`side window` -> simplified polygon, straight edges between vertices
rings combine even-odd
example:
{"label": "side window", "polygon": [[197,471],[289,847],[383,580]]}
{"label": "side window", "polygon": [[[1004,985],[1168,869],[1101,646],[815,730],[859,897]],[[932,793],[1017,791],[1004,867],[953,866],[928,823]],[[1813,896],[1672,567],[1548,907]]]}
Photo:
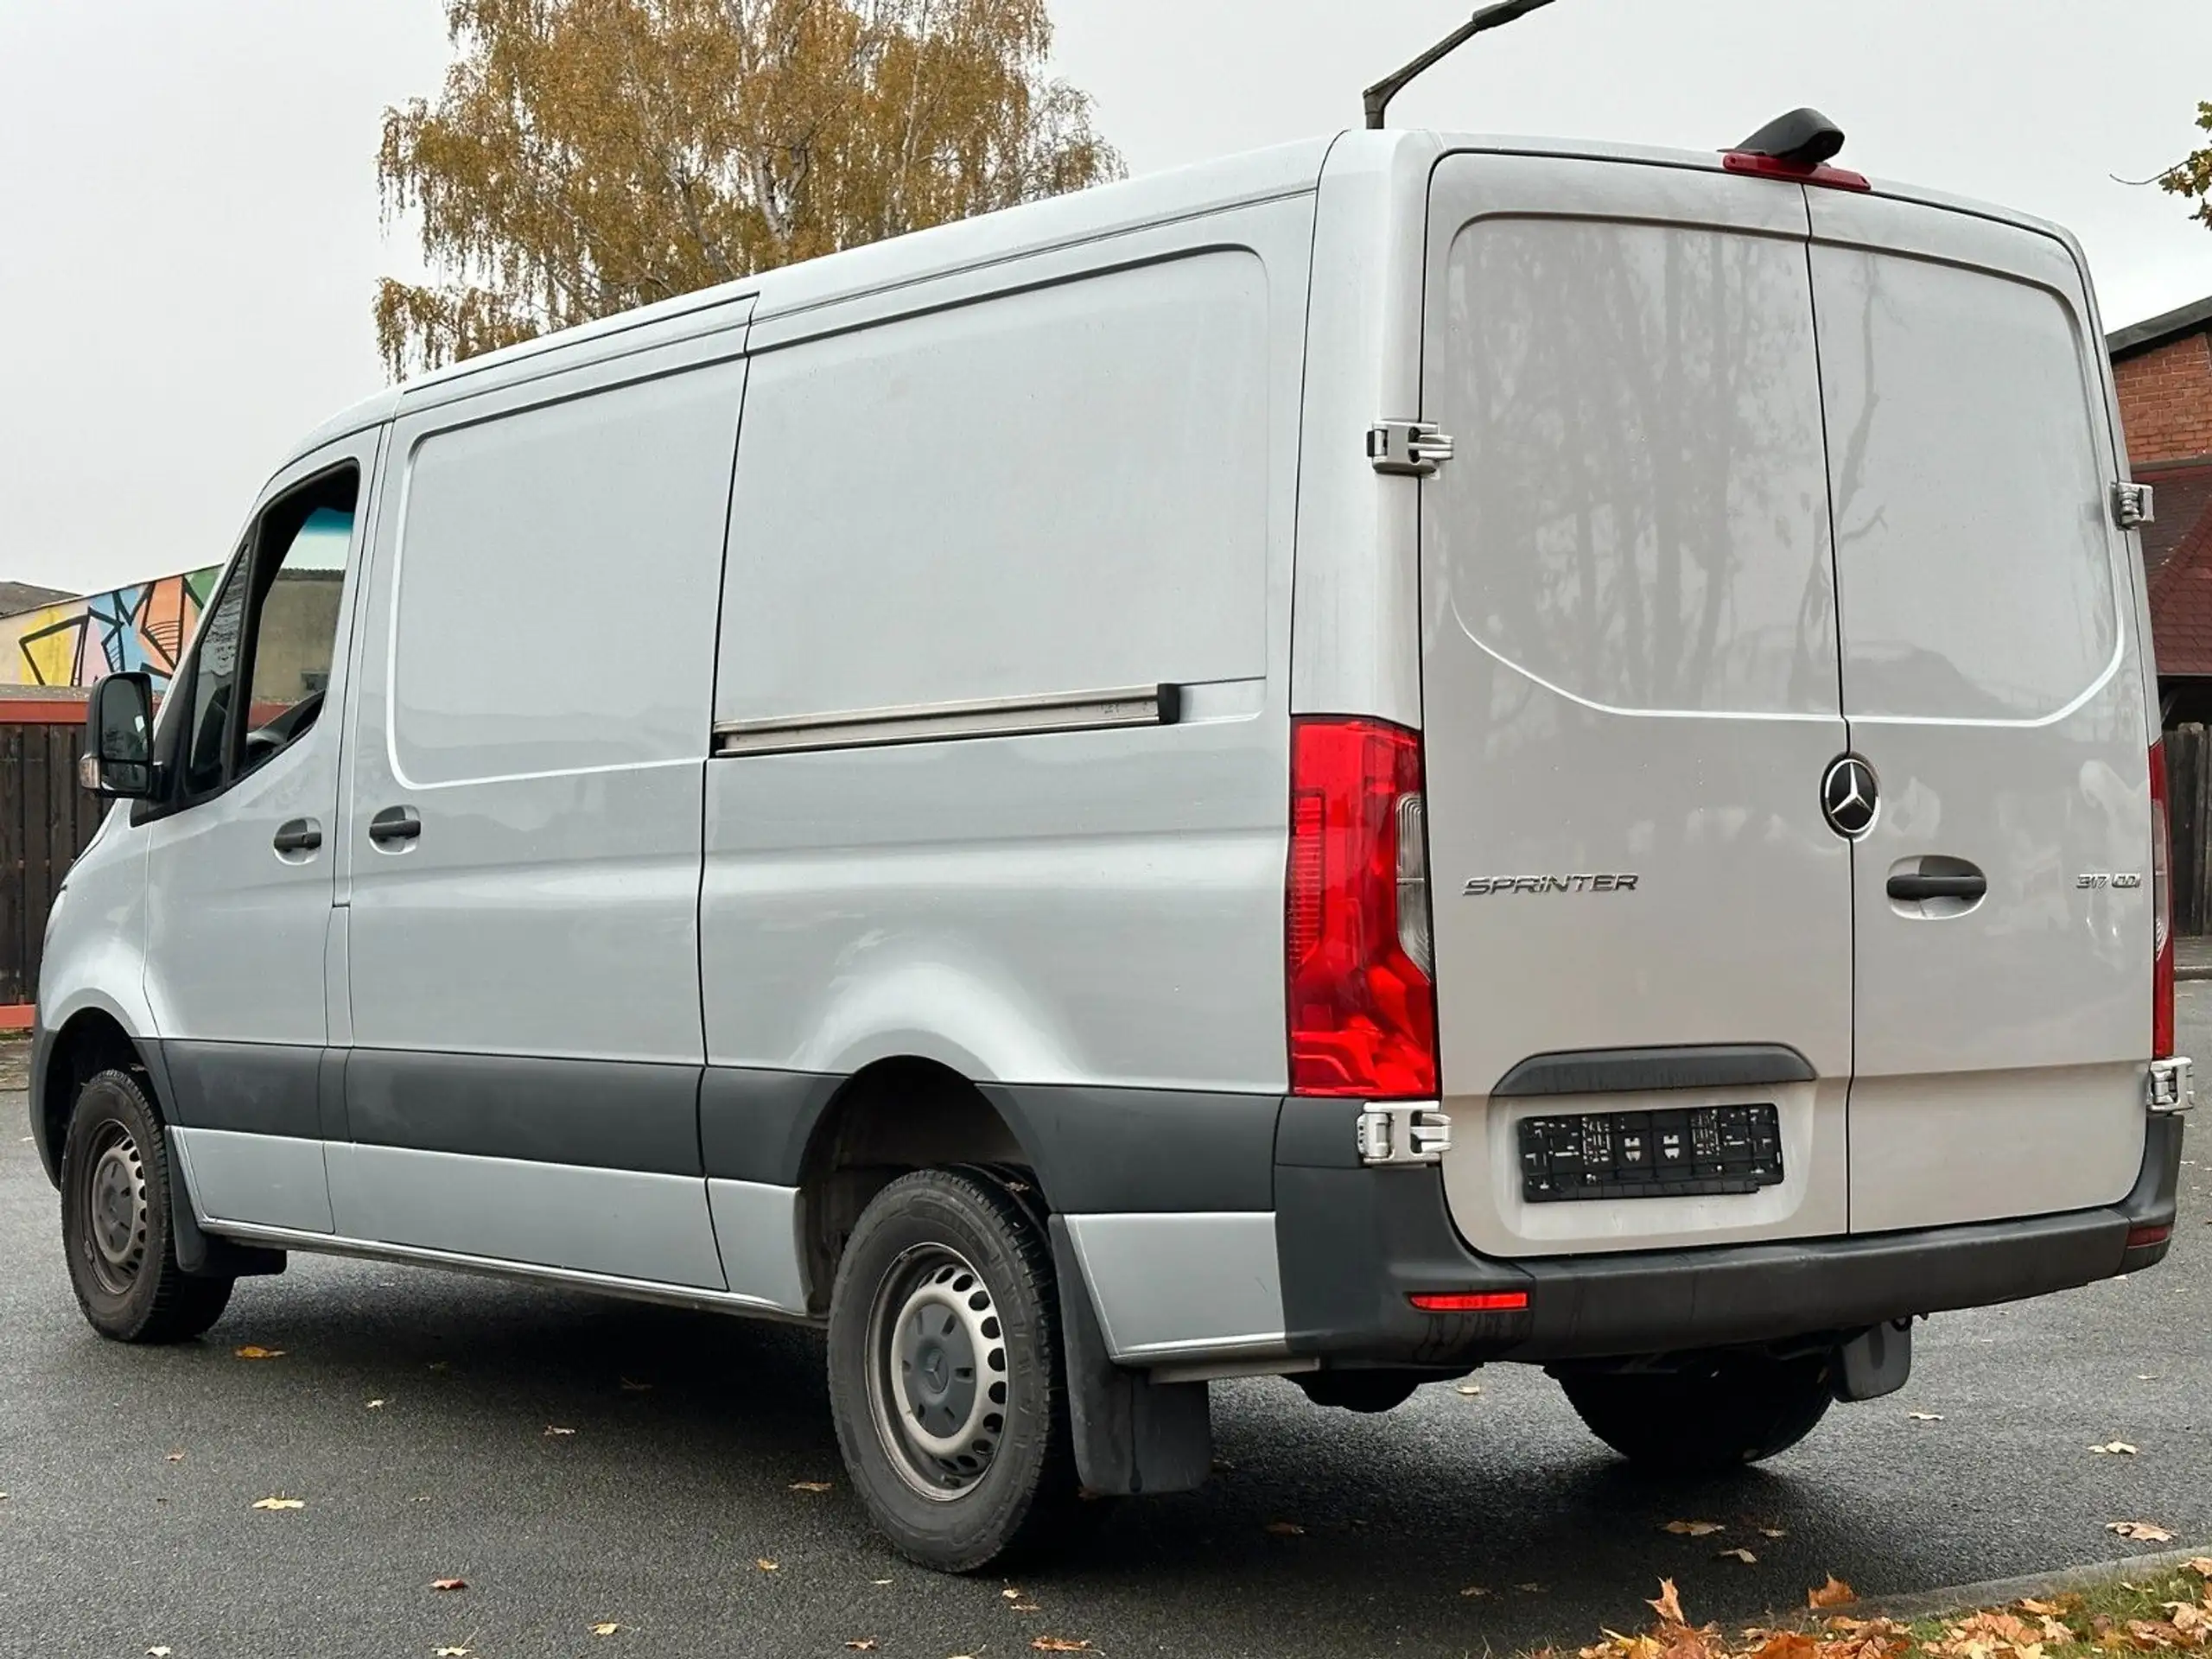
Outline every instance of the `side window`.
{"label": "side window", "polygon": [[180,760],[183,798],[205,797],[265,763],[315,727],[331,673],[346,562],[352,541],[359,476],[351,467],[328,475],[269,508],[251,533],[246,555],[233,569],[201,630],[194,654],[189,707]]}

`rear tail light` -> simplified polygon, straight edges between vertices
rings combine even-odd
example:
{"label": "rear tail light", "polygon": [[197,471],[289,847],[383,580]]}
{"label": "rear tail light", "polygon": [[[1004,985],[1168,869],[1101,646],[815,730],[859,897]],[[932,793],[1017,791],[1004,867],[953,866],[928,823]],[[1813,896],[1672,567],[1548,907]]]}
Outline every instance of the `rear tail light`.
{"label": "rear tail light", "polygon": [[1436,1023],[1423,814],[1421,743],[1416,733],[1378,721],[1325,718],[1296,720],[1292,734],[1292,831],[1286,906],[1287,984],[1291,1089],[1298,1096],[1376,1099],[1433,1098],[1437,1095]]}
{"label": "rear tail light", "polygon": [[2154,1224],[2137,1227],[2131,1230],[2126,1237],[2125,1249],[2131,1250],[2150,1248],[2167,1243],[2171,1241],[2172,1230],[2171,1224]]}
{"label": "rear tail light", "polygon": [[2171,1058],[2175,1051],[2175,950],[2171,914],[2171,839],[2168,774],[2161,741],[2150,747],[2149,762],[2152,815],[2152,873],[2154,934],[2154,963],[2152,1027],[2154,1060]]}

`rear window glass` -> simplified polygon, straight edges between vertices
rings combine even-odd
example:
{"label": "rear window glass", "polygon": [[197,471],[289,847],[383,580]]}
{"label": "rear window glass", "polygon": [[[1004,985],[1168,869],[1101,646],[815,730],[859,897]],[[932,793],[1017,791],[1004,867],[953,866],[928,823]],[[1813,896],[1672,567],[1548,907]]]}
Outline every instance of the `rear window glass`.
{"label": "rear window glass", "polygon": [[1430,571],[1460,629],[1491,654],[1583,701],[1638,711],[1836,713],[1834,615],[1812,310],[1803,244],[1719,230],[1592,221],[1494,219],[1468,226],[1451,250],[1440,340],[1431,339],[1428,410],[1458,441],[1458,457],[1429,487]]}
{"label": "rear window glass", "polygon": [[1958,267],[1864,251],[1816,246],[1814,268],[1832,454],[1847,713],[1850,715],[2030,721],[2057,714],[2096,683],[2113,660],[2117,634],[2105,486],[2078,336],[2068,308],[2049,290]]}

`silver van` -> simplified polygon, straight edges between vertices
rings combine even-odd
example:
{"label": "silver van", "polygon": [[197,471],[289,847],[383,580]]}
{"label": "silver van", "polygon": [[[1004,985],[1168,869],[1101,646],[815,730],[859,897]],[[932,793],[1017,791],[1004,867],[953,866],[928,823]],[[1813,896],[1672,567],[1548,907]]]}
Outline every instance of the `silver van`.
{"label": "silver van", "polygon": [[1764,150],[1698,155],[1363,131],[1058,200],[806,264],[467,362],[385,394],[311,434],[270,480],[159,713],[142,676],[103,682],[89,715],[87,781],[118,801],[55,907],[40,992],[32,1114],[86,1317],[122,1341],[189,1338],[293,1249],[380,1256],[821,1326],[837,1431],[855,1487],[897,1548],[934,1567],[972,1570],[1118,1496],[1189,1489],[1208,1472],[1210,1381],[1283,1374],[1321,1405],[1374,1412],[1491,1361],[1543,1364],[1598,1436],[1630,1459],[1691,1471],[1762,1459],[1906,1377],[1917,1317],[2059,1290],[2158,1262],[2172,1227],[2190,1066],[2174,1056],[2159,729],[2132,485],[2082,252],[2050,226]]}

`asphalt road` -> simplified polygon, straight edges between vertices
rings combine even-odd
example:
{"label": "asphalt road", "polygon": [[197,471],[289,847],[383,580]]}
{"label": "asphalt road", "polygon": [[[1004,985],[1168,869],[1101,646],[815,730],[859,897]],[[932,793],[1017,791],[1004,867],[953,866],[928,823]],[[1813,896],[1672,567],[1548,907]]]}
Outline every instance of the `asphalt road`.
{"label": "asphalt road", "polygon": [[[1077,1557],[1018,1580],[948,1580],[909,1567],[876,1543],[844,1484],[827,1414],[818,1343],[806,1332],[391,1267],[298,1257],[282,1279],[246,1283],[208,1338],[173,1351],[130,1350],[98,1340],[79,1320],[59,1256],[56,1201],[22,1136],[21,1094],[0,1095],[0,1653],[47,1656],[422,1656],[458,1646],[475,1656],[841,1655],[868,1640],[886,1657],[1020,1655],[1049,1635],[1107,1656],[1466,1654],[1589,1640],[1599,1625],[1632,1626],[1661,1573],[1677,1578],[1694,1615],[1746,1619],[1836,1573],[1868,1594],[1894,1594],[2127,1555],[2107,1522],[2152,1520],[2187,1544],[2212,1540],[2212,1122],[2196,1128],[2177,1249],[2159,1270],[2026,1306],[1945,1317],[1921,1328],[1916,1376],[1902,1396],[1836,1411],[1805,1446],[1741,1478],[1673,1489],[1632,1477],[1585,1432],[1541,1373],[1497,1367],[1471,1396],[1440,1384],[1379,1419],[1320,1410],[1279,1381],[1217,1387],[1217,1446],[1229,1468],[1203,1493],[1122,1506]],[[2183,986],[2184,1045],[2212,1056],[2212,982]],[[1661,1530],[1673,1518],[1723,1522],[1725,1533],[1695,1541]],[[1715,1558],[1730,1545],[1754,1550],[1755,1567]],[[255,1501],[281,1494],[303,1508],[261,1512]],[[233,1357],[246,1344],[283,1351],[270,1360]],[[2120,1439],[2139,1456],[2091,1453]]]}

